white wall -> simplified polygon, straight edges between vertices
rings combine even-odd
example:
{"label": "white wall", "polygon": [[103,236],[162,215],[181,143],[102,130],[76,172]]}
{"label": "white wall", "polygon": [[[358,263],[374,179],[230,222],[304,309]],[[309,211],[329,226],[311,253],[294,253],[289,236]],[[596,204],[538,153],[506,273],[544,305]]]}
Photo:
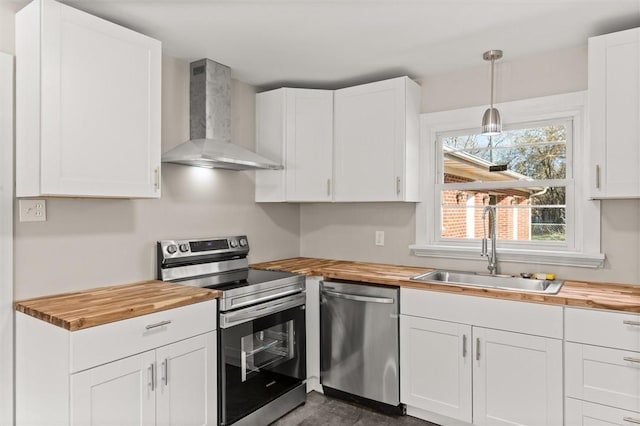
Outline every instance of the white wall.
{"label": "white wall", "polygon": [[13,186],[13,124],[14,118],[13,97],[14,89],[13,80],[14,56],[0,52],[0,425],[12,424],[13,420],[13,228],[12,224]]}
{"label": "white wall", "polygon": [[[14,295],[17,300],[43,295],[155,278],[155,241],[159,239],[219,236],[247,233],[251,245],[250,262],[256,262],[299,255],[299,206],[280,204],[268,205],[254,203],[254,172],[239,172],[203,169],[167,164],[162,169],[162,198],[157,200],[47,199],[47,222],[19,223],[17,217],[17,201],[15,205]],[[162,152],[188,139],[188,63],[165,56],[162,63]],[[251,149],[255,149],[255,89],[234,79],[232,85],[232,137],[234,142]],[[18,7],[14,4],[0,1],[0,49],[12,53],[14,49],[14,14]]]}
{"label": "white wall", "polygon": [[[344,259],[444,268],[466,269],[484,271],[487,260],[469,261],[416,257],[411,255],[407,246],[415,242],[415,205],[411,203],[351,203],[347,204],[302,204],[300,210],[300,251],[302,256]],[[640,284],[640,200],[602,201],[601,238],[602,251],[607,257],[604,268],[596,270],[592,269],[501,263],[501,272],[514,274],[525,271],[543,271],[554,272],[561,278]],[[496,101],[500,102],[583,90],[587,89],[587,55],[586,46],[523,59],[509,61],[507,56],[496,66]],[[476,68],[448,74],[428,76],[421,79],[423,94],[423,112],[431,112],[478,105],[487,105],[489,98],[489,67],[484,64]],[[376,230],[385,231],[385,247],[375,246],[374,234]]]}

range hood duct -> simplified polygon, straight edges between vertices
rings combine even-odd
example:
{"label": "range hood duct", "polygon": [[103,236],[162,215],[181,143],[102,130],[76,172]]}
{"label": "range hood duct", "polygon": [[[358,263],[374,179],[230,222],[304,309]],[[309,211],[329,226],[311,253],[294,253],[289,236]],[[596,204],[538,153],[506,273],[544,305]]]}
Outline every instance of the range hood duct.
{"label": "range hood duct", "polygon": [[229,67],[207,59],[204,59],[190,63],[190,139],[163,154],[162,163],[173,163],[191,166],[235,170],[274,169],[282,169],[282,166],[238,145],[231,143],[231,71]]}

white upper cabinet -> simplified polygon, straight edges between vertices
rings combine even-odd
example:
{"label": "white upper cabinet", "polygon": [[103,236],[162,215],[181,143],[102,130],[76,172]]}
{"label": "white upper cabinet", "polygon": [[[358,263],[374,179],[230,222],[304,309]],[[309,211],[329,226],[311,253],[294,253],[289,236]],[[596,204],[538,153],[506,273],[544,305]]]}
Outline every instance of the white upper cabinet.
{"label": "white upper cabinet", "polygon": [[35,0],[16,14],[16,196],[67,196],[160,198],[161,42],[52,0]]}
{"label": "white upper cabinet", "polygon": [[335,188],[334,201],[418,201],[419,127],[420,87],[406,76],[393,79],[337,90],[334,98],[335,118],[334,141],[335,158],[334,167]]}
{"label": "white upper cabinet", "polygon": [[589,98],[591,146],[591,198],[640,198],[640,116],[640,28],[589,38],[589,60]]}
{"label": "white upper cabinet", "polygon": [[259,202],[279,202],[288,201],[295,202],[332,201],[333,139],[333,91],[326,90],[283,88],[257,94],[256,99],[256,147],[258,153],[285,165],[284,170],[265,170],[256,172],[256,190],[255,199]]}
{"label": "white upper cabinet", "polygon": [[326,90],[284,88],[261,93],[256,96],[256,148],[258,153],[285,165],[283,170],[256,171],[256,202],[315,202],[336,201],[343,202],[418,201],[419,133],[420,87],[406,76],[334,91]]}

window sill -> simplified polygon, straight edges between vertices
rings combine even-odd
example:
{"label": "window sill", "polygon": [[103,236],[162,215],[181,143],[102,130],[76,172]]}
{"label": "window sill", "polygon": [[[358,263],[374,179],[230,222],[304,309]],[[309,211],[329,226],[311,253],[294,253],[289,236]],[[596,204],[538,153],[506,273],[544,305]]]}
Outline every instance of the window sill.
{"label": "window sill", "polygon": [[[601,268],[604,264],[605,255],[600,253],[589,253],[566,251],[556,251],[544,250],[522,249],[503,248],[497,250],[497,258],[501,261],[520,263],[537,263],[549,265],[555,265],[590,268]],[[459,247],[439,245],[419,245],[409,245],[409,248],[414,256],[472,260],[479,260],[480,247]]]}

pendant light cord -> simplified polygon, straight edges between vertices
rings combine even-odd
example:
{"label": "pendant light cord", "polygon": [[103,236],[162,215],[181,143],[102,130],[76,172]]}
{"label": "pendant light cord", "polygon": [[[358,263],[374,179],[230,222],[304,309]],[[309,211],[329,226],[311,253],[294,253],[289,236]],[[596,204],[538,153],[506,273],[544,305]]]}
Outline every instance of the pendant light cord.
{"label": "pendant light cord", "polygon": [[490,97],[491,101],[491,109],[493,109],[494,99],[494,66],[495,60],[493,57],[491,60],[491,93]]}

